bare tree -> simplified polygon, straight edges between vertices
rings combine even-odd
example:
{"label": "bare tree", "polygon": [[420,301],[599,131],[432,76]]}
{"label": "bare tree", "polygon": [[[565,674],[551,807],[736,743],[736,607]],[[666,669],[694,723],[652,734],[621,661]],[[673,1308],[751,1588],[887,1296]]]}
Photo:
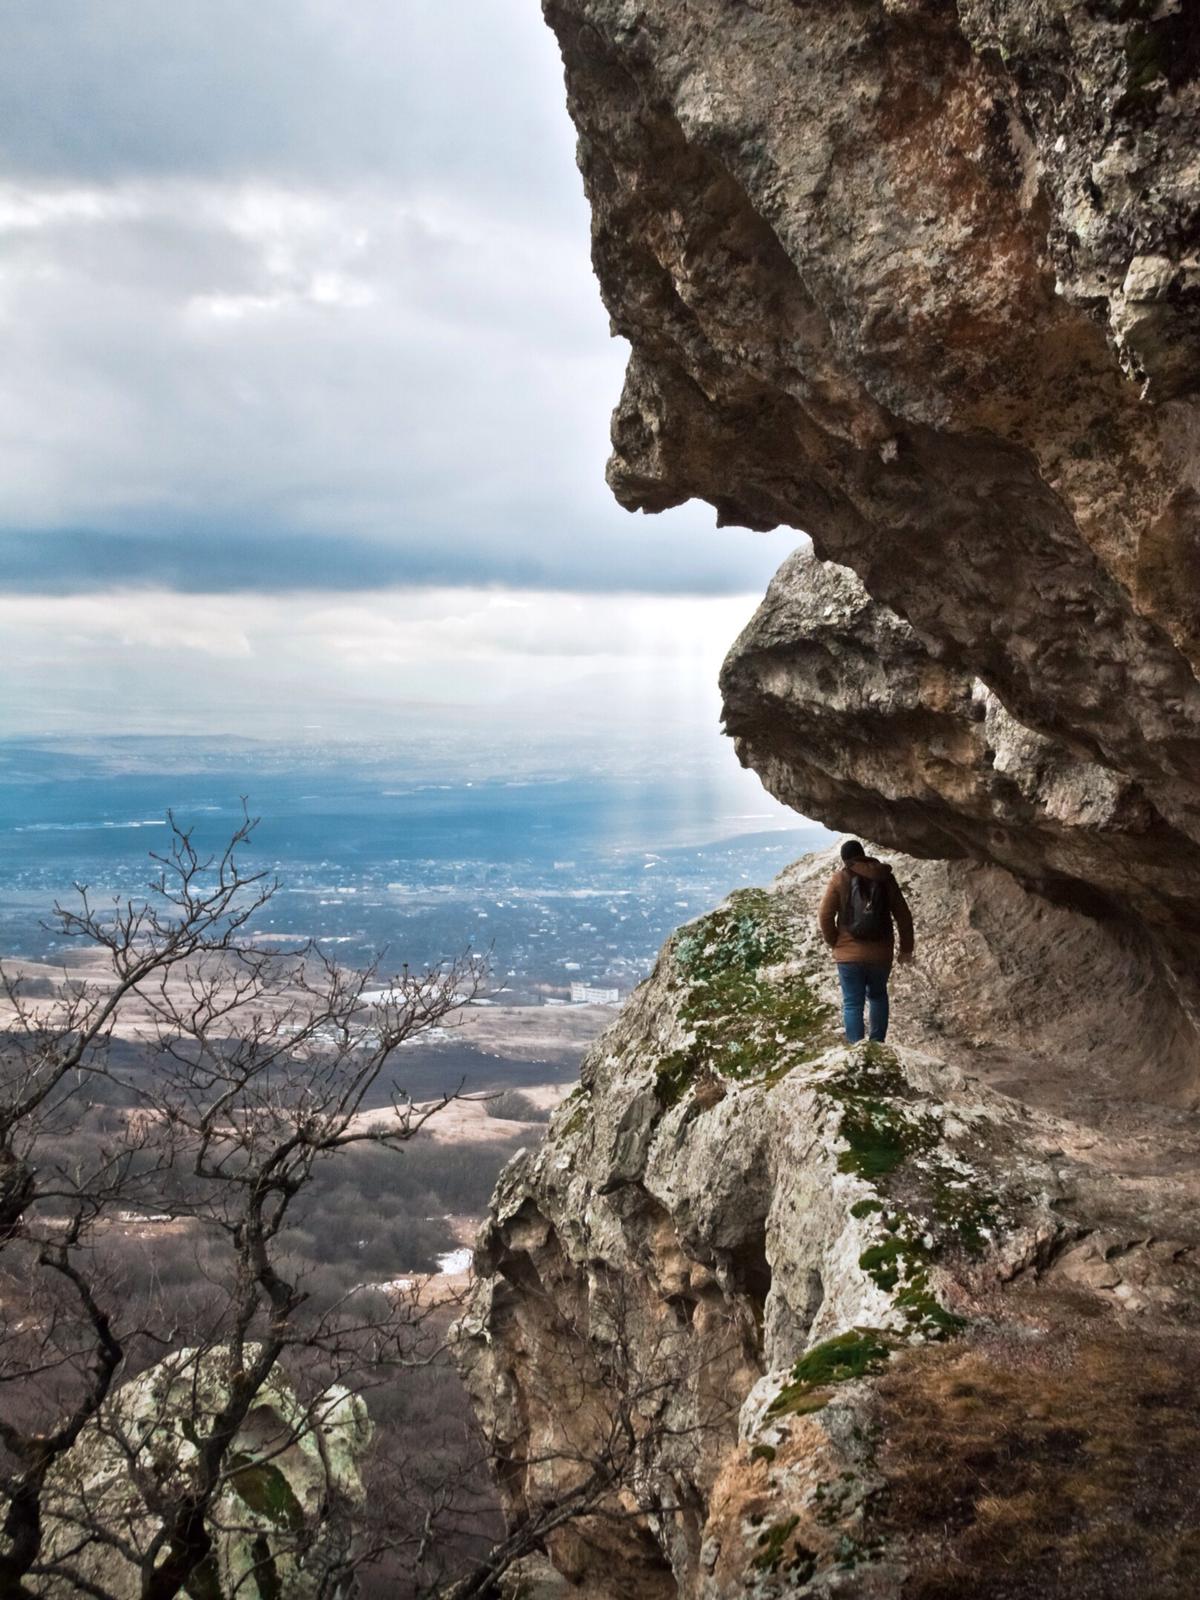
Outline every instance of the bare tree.
{"label": "bare tree", "polygon": [[[69,983],[51,1005],[27,998],[18,977],[0,973],[11,1021],[0,1047],[0,1484],[6,1501],[0,1537],[0,1595],[136,1593],[148,1600],[213,1590],[217,1540],[228,1527],[231,1484],[250,1505],[246,1458],[236,1447],[285,1364],[299,1409],[273,1408],[275,1435],[259,1442],[256,1468],[307,1440],[322,1446],[335,1408],[389,1369],[434,1360],[429,1307],[408,1295],[315,1296],[288,1249],[295,1204],[322,1163],[359,1144],[400,1150],[451,1097],[421,1107],[396,1091],[379,1107],[379,1086],[400,1047],[450,1018],[480,988],[482,965],[470,956],[382,982],[378,964],[350,973],[309,944],[284,954],[255,946],[247,929],[277,885],[238,861],[255,824],[247,816],[218,857],[201,856],[189,831],[176,825],[146,898],[97,905],[83,886],[75,905],[54,910],[59,932],[102,951],[109,973],[103,983]],[[156,1218],[177,1249],[204,1247],[205,1292],[183,1308],[164,1296],[130,1296],[110,1247],[128,1218]],[[159,1413],[122,1409],[123,1379],[169,1353]],[[122,1462],[121,1495],[65,1474],[82,1440]],[[148,1048],[136,1066],[122,1063],[115,1042],[132,1017]],[[299,1560],[313,1531],[303,1520],[283,1518]],[[337,1587],[338,1562],[330,1559],[321,1583]]]}

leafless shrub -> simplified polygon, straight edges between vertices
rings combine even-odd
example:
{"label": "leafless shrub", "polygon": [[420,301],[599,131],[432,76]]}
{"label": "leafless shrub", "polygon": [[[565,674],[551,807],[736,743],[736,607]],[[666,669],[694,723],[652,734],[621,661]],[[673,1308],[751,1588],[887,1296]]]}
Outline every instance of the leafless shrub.
{"label": "leafless shrub", "polygon": [[[247,816],[219,857],[201,857],[188,830],[176,826],[145,899],[98,905],[81,885],[75,905],[55,907],[58,932],[103,950],[111,977],[104,984],[68,983],[53,1005],[23,991],[19,979],[0,973],[14,1021],[0,1050],[0,1401],[0,1485],[6,1500],[0,1536],[0,1594],[106,1593],[101,1547],[149,1600],[175,1596],[213,1561],[215,1508],[237,1467],[230,1450],[281,1363],[308,1410],[292,1431],[309,1429],[333,1384],[357,1391],[378,1387],[390,1373],[435,1364],[446,1317],[413,1294],[373,1292],[341,1273],[319,1282],[302,1248],[306,1231],[325,1219],[304,1201],[320,1189],[334,1159],[361,1152],[392,1159],[454,1095],[420,1107],[398,1092],[384,1110],[365,1111],[368,1097],[403,1044],[450,1018],[481,984],[481,965],[468,956],[418,974],[403,968],[368,1005],[362,995],[382,987],[378,967],[347,973],[310,944],[284,954],[254,947],[247,927],[276,889],[263,874],[242,871],[237,855],[254,827]],[[117,1403],[118,1381],[185,1346],[198,1373],[208,1352],[219,1352],[229,1376],[217,1406],[195,1393],[188,1416],[152,1419],[150,1429],[182,1426],[192,1446],[187,1471],[149,1471],[144,1436],[126,1437]],[[79,1538],[46,1540],[46,1487],[84,1433],[120,1446],[139,1497],[138,1517],[114,1526],[110,1508],[78,1506]],[[115,1046],[116,1025],[135,1007],[154,1048],[154,1072],[127,1073]],[[366,1272],[387,1263],[398,1238],[376,1239],[360,1217],[371,1250]]]}
{"label": "leafless shrub", "polygon": [[549,1122],[551,1113],[549,1109],[537,1106],[527,1095],[516,1089],[509,1089],[488,1097],[485,1109],[489,1117],[535,1123]]}

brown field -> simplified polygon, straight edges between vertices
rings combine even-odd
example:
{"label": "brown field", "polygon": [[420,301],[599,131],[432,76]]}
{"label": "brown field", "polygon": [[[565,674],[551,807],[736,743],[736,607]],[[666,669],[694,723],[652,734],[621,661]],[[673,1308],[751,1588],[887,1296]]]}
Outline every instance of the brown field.
{"label": "brown field", "polygon": [[[604,1006],[504,1006],[483,1002],[466,1006],[448,1025],[425,1036],[426,1042],[448,1039],[486,1054],[519,1061],[553,1061],[575,1057],[615,1019],[615,1009]],[[105,951],[97,947],[83,947],[63,952],[61,960],[54,964],[20,959],[0,961],[6,974],[20,979],[27,1009],[36,1016],[49,1017],[65,983],[84,983],[104,993],[113,983]],[[115,1036],[133,1041],[152,1035],[152,1016],[148,1004],[135,995],[123,1004]],[[283,987],[262,1002],[261,1010],[281,1012],[301,998],[298,989]],[[187,994],[185,970],[167,979],[168,993],[181,1002]],[[6,994],[0,994],[0,1030],[13,1025],[14,1007]]]}

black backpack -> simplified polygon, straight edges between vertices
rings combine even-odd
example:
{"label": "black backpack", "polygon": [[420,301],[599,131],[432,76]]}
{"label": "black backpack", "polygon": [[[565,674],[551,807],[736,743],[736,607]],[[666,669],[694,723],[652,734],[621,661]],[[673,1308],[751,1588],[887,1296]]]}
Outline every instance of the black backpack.
{"label": "black backpack", "polygon": [[887,879],[870,879],[851,872],[845,930],[852,938],[865,942],[883,942],[892,938],[889,887]]}

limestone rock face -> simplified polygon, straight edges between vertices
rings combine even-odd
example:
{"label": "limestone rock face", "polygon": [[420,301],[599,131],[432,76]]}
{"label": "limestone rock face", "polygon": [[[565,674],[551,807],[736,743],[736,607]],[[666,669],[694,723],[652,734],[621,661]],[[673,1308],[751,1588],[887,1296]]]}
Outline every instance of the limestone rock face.
{"label": "limestone rock face", "polygon": [[[192,1580],[192,1592],[211,1600],[237,1596],[239,1600],[347,1600],[357,1589],[345,1566],[364,1492],[358,1468],[373,1433],[362,1398],[341,1388],[330,1389],[305,1406],[282,1371],[271,1374],[232,1444],[227,1481],[216,1498],[209,1523],[215,1534],[212,1559]],[[50,1599],[100,1591],[118,1600],[135,1600],[141,1592],[141,1573],[124,1552],[145,1550],[161,1525],[138,1487],[139,1478],[170,1495],[184,1492],[196,1457],[196,1428],[228,1401],[228,1352],[218,1346],[205,1351],[180,1350],[119,1389],[98,1421],[88,1425],[48,1480],[45,1531],[46,1558],[58,1575],[31,1580],[32,1589]],[[108,1531],[112,1541],[78,1536],[80,1507],[87,1507],[92,1525]]]}
{"label": "limestone rock face", "polygon": [[[800,550],[783,564],[755,617],[731,650],[722,673],[726,725],[742,759],[783,802],[849,830],[934,857],[990,862],[1005,868],[1038,897],[1088,912],[1104,925],[1094,948],[1113,948],[1127,984],[1139,989],[1158,1021],[1139,1038],[1122,1033],[1126,1071],[1142,1078],[1143,1091],[1195,1097],[1197,1080],[1200,985],[1195,960],[1200,847],[1187,831],[1153,815],[1139,786],[1113,769],[1019,723],[983,682],[931,655],[913,628],[870,597],[852,571]],[[1040,913],[1011,887],[1013,940],[1029,941]],[[1045,952],[1044,980],[1052,983],[1061,961],[1053,950]],[[1026,974],[1033,991],[1041,994],[1045,983],[1034,965]]]}
{"label": "limestone rock face", "polygon": [[1186,0],[543,0],[562,52],[593,224],[593,260],[614,328],[631,346],[608,480],[626,508],[652,512],[699,496],[727,523],[807,533],[725,663],[725,715],[740,756],[786,804],[893,851],[917,918],[918,964],[894,982],[897,1025],[884,1051],[840,1044],[832,970],[813,919],[831,861],[810,861],[681,931],[585,1068],[543,1145],[506,1169],[477,1248],[478,1288],[459,1333],[462,1364],[502,1463],[501,1488],[513,1522],[594,1495],[544,1537],[545,1556],[580,1600],[842,1595],[860,1600],[1113,1600],[1130,1593],[1191,1597],[1200,1511],[1198,1171],[1200,855],[1200,17]]}
{"label": "limestone rock face", "polygon": [[[770,890],[743,891],[672,938],[651,977],[585,1061],[579,1090],[556,1112],[546,1143],[505,1169],[475,1253],[479,1282],[457,1335],[460,1362],[502,1466],[500,1485],[512,1522],[563,1504],[608,1462],[620,1463],[611,1486],[544,1541],[568,1594],[595,1600],[799,1594],[894,1596],[930,1556],[912,1529],[888,1526],[895,1476],[878,1423],[891,1384],[932,1382],[946,1361],[977,1360],[1003,1392],[1022,1388],[1021,1366],[1081,1326],[1115,1339],[1120,1361],[1135,1370],[1163,1329],[1188,1350],[1198,1300],[1193,1121],[1177,1111],[1115,1111],[1122,1091],[1101,1035],[1127,1009],[1131,1039],[1151,1018],[1154,994],[1112,984],[1123,963],[1120,942],[1079,912],[1045,905],[1022,961],[1009,940],[1016,881],[997,868],[897,860],[917,915],[924,966],[897,980],[898,1044],[849,1048],[840,1042],[832,964],[815,928],[815,906],[833,863],[829,854],[798,864]],[[1054,1027],[1040,1027],[1028,981],[1050,949],[1070,968],[1085,948],[1095,957],[1094,981],[1062,996]],[[1200,1429],[1190,1425],[1172,1439],[1177,1465],[1200,1452]],[[1129,1468],[1151,1446],[1123,1437]]]}
{"label": "limestone rock face", "polygon": [[[905,803],[889,810],[885,787],[818,754],[747,736],[744,751],[803,811],[922,853],[972,855],[1011,866],[1039,888],[1073,880],[1072,903],[1156,920],[1196,938],[1200,825],[1200,546],[1197,542],[1200,334],[1200,21],[1190,0],[1143,4],[1113,0],[660,0],[545,0],[559,40],[594,224],[594,262],[614,327],[632,346],[608,476],[620,501],[648,511],[700,496],[727,522],[805,530],[819,555],[851,569],[892,619],[873,621],[907,687],[890,726],[942,744],[903,759]],[[854,713],[853,687],[879,697],[883,671],[860,639],[856,684],[823,682],[837,701],[823,736]],[[766,719],[743,674],[733,680],[737,726]],[[772,609],[773,695],[779,690],[785,606]],[[823,648],[810,633],[796,645],[807,671]],[[1026,808],[1030,837],[1017,846],[1013,821]],[[1172,856],[1170,886],[1150,863]],[[793,696],[819,697],[811,678]]]}

